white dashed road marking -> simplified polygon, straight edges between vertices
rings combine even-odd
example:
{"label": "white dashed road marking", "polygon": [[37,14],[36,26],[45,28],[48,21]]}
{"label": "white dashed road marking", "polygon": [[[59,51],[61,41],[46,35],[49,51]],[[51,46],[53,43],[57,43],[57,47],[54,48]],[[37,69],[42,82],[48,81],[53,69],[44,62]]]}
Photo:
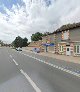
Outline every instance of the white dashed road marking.
{"label": "white dashed road marking", "polygon": [[29,57],[39,61],[51,66],[60,70],[64,71],[68,73],[76,76],[80,78],[80,74],[77,73],[64,68],[58,66],[47,62],[43,60],[37,58],[23,53],[20,54],[22,54]]}
{"label": "white dashed road marking", "polygon": [[41,91],[37,86],[27,74],[21,69],[20,72],[21,70],[21,72],[26,78],[32,86],[36,92],[41,92]]}
{"label": "white dashed road marking", "polygon": [[11,57],[13,61],[18,67],[18,64],[13,58],[11,54],[10,57],[10,59]]}
{"label": "white dashed road marking", "polygon": [[[32,86],[36,92],[41,92],[41,91],[37,86],[28,75],[29,74],[25,73],[22,69],[19,69],[20,71],[25,77]],[[15,60],[15,58],[14,60],[11,54],[10,56],[15,64],[16,65],[18,66],[19,65]]]}
{"label": "white dashed road marking", "polygon": [[13,62],[18,66],[18,64],[13,58]]}

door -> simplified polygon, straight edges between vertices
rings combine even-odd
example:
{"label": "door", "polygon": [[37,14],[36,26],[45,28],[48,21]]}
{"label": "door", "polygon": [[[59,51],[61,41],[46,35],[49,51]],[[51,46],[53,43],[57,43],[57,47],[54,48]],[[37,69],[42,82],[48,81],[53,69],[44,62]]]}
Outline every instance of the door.
{"label": "door", "polygon": [[70,47],[66,47],[66,55],[71,55],[71,48]]}

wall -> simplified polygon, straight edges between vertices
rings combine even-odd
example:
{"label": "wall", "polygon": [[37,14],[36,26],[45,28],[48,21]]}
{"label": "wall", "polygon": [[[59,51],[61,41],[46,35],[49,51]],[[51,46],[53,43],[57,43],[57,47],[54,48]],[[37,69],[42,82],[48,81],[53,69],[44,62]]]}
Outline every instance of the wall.
{"label": "wall", "polygon": [[42,38],[42,42],[44,43],[48,42],[46,43],[54,43],[54,34],[50,34],[52,35],[43,36]]}
{"label": "wall", "polygon": [[70,35],[69,33],[70,37],[70,41],[80,41],[80,27],[78,28],[77,28],[70,30]]}
{"label": "wall", "polygon": [[42,42],[41,39],[40,41],[36,41],[30,42],[29,47],[37,47],[41,46]]}
{"label": "wall", "polygon": [[[45,36],[42,38],[42,42],[43,44],[48,43],[55,43],[54,34],[50,34],[52,35]],[[54,46],[48,46],[48,52],[54,52]],[[44,51],[46,49],[44,45],[43,47]]]}
{"label": "wall", "polygon": [[62,32],[58,32],[57,34],[56,32],[55,44],[55,52],[58,53],[59,52],[58,49],[58,43],[61,42],[62,38]]}

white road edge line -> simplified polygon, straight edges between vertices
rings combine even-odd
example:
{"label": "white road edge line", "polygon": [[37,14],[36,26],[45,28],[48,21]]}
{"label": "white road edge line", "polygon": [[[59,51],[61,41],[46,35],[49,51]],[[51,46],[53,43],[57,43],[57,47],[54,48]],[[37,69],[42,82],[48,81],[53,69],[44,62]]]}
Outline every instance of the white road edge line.
{"label": "white road edge line", "polygon": [[68,73],[76,76],[80,78],[80,74],[74,72],[64,68],[60,67],[56,65],[54,65],[43,60],[37,58],[30,55],[29,55],[22,53],[20,54],[22,54],[29,57],[39,61],[44,63],[48,65],[58,69],[64,71]]}
{"label": "white road edge line", "polygon": [[13,62],[18,66],[18,64],[13,58]]}
{"label": "white road edge line", "polygon": [[36,92],[41,92],[41,91],[37,86],[27,74],[21,69],[20,71],[26,78],[32,86]]}

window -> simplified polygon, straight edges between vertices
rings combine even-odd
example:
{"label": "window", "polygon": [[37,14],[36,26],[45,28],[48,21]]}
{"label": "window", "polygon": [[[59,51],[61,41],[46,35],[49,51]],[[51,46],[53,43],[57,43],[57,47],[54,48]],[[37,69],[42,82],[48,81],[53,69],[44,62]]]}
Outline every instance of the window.
{"label": "window", "polygon": [[63,39],[66,40],[68,39],[68,32],[64,32],[63,35]]}
{"label": "window", "polygon": [[75,45],[74,47],[74,51],[76,54],[80,54],[80,45]]}
{"label": "window", "polygon": [[69,51],[69,48],[67,48],[67,51]]}
{"label": "window", "polygon": [[80,47],[80,46],[78,46],[77,47],[77,53],[79,53],[80,51],[79,47]]}
{"label": "window", "polygon": [[60,46],[60,52],[63,52],[63,46]]}
{"label": "window", "polygon": [[76,54],[76,46],[74,46],[74,51]]}
{"label": "window", "polygon": [[62,47],[62,52],[63,50],[63,45]]}
{"label": "window", "polygon": [[61,45],[60,47],[60,52],[61,50]]}

